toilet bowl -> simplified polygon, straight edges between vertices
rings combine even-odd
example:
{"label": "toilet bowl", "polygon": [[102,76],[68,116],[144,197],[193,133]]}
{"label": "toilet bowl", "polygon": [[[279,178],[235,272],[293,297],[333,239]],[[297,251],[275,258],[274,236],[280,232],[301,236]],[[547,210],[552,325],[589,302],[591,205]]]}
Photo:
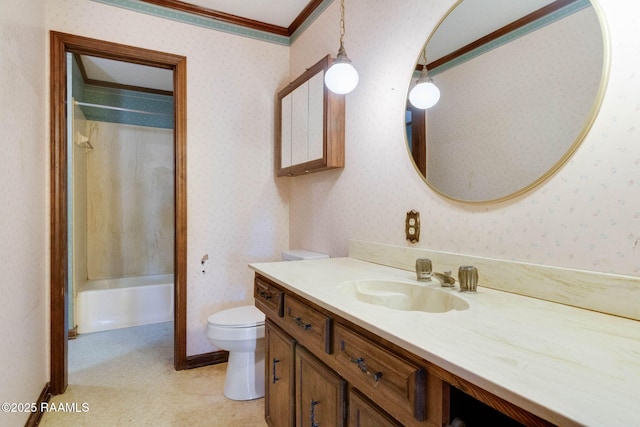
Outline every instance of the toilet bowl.
{"label": "toilet bowl", "polygon": [[251,400],[264,396],[264,329],[265,315],[254,306],[242,306],[219,312],[209,316],[207,324],[207,338],[215,346],[229,352],[223,395],[233,400]]}
{"label": "toilet bowl", "polygon": [[[265,315],[253,305],[233,308],[215,313],[208,317],[207,328],[207,339],[216,347],[229,352],[223,395],[233,400],[251,400],[264,396],[264,384],[265,380],[264,357]],[[328,255],[308,251],[296,250],[282,252],[282,260],[289,261],[311,259],[328,258]]]}

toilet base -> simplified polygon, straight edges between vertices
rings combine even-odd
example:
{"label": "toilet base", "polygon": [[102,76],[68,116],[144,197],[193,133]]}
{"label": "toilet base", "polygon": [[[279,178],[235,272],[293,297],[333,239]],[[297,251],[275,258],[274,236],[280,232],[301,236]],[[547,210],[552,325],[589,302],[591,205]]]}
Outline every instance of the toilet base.
{"label": "toilet base", "polygon": [[253,400],[264,396],[264,379],[265,375],[264,362],[264,349],[261,345],[255,351],[247,352],[229,352],[227,369],[225,379],[224,396],[232,400]]}

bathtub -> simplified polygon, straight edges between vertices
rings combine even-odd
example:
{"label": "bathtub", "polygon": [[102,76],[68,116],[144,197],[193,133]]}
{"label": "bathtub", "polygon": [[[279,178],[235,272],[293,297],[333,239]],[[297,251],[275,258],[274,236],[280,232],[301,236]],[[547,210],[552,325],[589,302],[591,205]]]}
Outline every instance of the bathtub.
{"label": "bathtub", "polygon": [[76,298],[76,321],[78,334],[170,321],[174,321],[174,275],[170,274],[160,275],[118,278],[112,279],[91,280],[79,286]]}

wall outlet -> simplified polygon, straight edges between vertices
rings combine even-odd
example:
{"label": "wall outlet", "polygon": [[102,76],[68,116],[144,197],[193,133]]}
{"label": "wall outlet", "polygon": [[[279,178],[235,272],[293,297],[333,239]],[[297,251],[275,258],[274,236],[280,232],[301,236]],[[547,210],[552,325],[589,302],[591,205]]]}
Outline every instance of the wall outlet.
{"label": "wall outlet", "polygon": [[412,210],[407,212],[405,222],[405,228],[406,240],[409,240],[411,243],[415,243],[419,241],[420,231],[420,219],[419,212]]}

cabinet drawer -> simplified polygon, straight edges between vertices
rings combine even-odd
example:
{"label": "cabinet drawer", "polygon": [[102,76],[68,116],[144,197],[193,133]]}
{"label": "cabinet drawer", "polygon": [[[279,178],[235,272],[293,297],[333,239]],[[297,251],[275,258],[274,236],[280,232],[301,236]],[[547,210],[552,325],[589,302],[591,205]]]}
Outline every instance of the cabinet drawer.
{"label": "cabinet drawer", "polygon": [[284,307],[283,303],[284,297],[284,292],[269,281],[260,276],[256,275],[254,281],[254,291],[255,305],[268,316],[272,316],[283,317]]}
{"label": "cabinet drawer", "polygon": [[336,324],[334,332],[334,346],[337,371],[350,383],[386,411],[399,420],[411,420],[424,421],[426,417],[426,370],[422,367],[400,358],[370,340],[351,331],[340,324]]}
{"label": "cabinet drawer", "polygon": [[284,322],[290,334],[301,344],[313,352],[320,352],[331,353],[331,332],[332,318],[287,295],[284,301]]}

